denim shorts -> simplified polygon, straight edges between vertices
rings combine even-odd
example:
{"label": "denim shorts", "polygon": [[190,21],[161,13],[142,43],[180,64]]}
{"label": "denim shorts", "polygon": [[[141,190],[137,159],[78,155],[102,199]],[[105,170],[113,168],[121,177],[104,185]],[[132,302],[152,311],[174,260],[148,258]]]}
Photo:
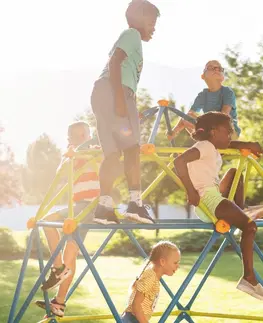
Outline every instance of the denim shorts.
{"label": "denim shorts", "polygon": [[139,322],[133,314],[129,312],[125,312],[122,317],[122,322],[125,323],[139,323]]}

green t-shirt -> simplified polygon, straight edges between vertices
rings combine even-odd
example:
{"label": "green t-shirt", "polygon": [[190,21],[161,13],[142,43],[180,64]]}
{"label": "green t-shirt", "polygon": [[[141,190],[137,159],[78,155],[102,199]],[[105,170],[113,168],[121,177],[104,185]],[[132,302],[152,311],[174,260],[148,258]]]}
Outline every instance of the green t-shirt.
{"label": "green t-shirt", "polygon": [[[127,57],[122,63],[121,69],[122,77],[122,84],[130,88],[136,93],[137,87],[142,69],[143,65],[142,42],[140,33],[136,29],[130,28],[122,32],[109,54],[110,57],[114,52],[116,48],[120,48],[126,53]],[[109,77],[109,69],[107,64],[104,69],[100,77]]]}

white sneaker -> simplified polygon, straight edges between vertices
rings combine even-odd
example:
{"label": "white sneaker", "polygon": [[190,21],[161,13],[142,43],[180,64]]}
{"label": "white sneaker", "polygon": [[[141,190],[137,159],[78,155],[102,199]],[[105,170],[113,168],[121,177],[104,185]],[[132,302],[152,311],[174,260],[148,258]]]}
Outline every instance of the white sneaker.
{"label": "white sneaker", "polygon": [[263,286],[259,283],[255,286],[254,286],[248,282],[248,281],[243,278],[241,278],[236,288],[239,290],[244,292],[260,300],[263,300]]}

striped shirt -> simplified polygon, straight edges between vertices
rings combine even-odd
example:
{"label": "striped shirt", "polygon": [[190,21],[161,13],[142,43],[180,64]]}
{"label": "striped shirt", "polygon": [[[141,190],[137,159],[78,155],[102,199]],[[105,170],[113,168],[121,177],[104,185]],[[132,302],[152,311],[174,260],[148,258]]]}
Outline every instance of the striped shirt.
{"label": "striped shirt", "polygon": [[[83,172],[74,183],[73,188],[73,198],[74,202],[87,201],[91,201],[98,197],[100,193],[100,189],[99,178],[97,173],[95,169],[87,165],[87,169],[86,167],[84,174]],[[87,160],[83,160],[79,159],[74,162],[74,171],[76,171],[82,167],[87,163]]]}
{"label": "striped shirt", "polygon": [[125,311],[126,312],[130,312],[134,315],[132,311],[132,305],[137,291],[143,293],[145,297],[141,305],[144,314],[148,321],[150,319],[152,314],[153,314],[159,296],[160,288],[160,282],[155,272],[152,267],[150,267],[146,269],[135,283],[135,285],[132,289],[130,296],[129,294],[128,305]]}

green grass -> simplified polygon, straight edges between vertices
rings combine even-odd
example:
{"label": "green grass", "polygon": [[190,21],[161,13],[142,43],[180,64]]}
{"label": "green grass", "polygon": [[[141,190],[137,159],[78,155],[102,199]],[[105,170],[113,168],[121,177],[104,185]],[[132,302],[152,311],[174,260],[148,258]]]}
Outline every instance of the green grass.
{"label": "green grass", "polygon": [[[191,310],[208,312],[231,313],[251,315],[262,315],[262,302],[242,293],[235,288],[237,282],[241,274],[241,266],[240,259],[233,253],[224,253],[195,302]],[[96,266],[120,314],[125,307],[127,296],[127,291],[130,284],[142,268],[142,264],[138,258],[104,257],[100,257],[96,262]],[[101,294],[95,281],[89,272],[68,303],[66,315],[103,314],[109,313],[106,303]],[[17,280],[21,265],[21,261],[0,261],[0,323],[6,323]],[[165,277],[166,282],[175,293],[191,268],[199,254],[184,254],[182,260],[181,266],[178,272],[172,277]],[[30,260],[23,286],[21,293],[21,300],[25,299],[39,274],[37,261]],[[188,288],[180,301],[184,306],[193,293],[205,270],[213,255],[210,254]],[[43,316],[43,310],[37,308],[34,304],[30,304],[21,322],[24,323],[38,322]],[[237,320],[205,318],[195,318],[195,322],[200,323],[213,322],[217,323],[240,322],[251,322]],[[163,311],[167,306],[170,300],[166,292],[162,289],[159,301],[156,310]],[[85,259],[79,259],[77,267],[77,275],[81,272],[85,266]],[[257,270],[261,273],[263,272],[263,265],[256,257],[255,262]],[[33,299],[42,298],[41,293],[39,292]],[[170,317],[167,322],[174,322],[174,318]],[[97,237],[102,239],[102,234],[97,232]],[[158,322],[158,318],[153,318],[151,322]],[[111,320],[101,321],[102,322],[114,322]]]}

